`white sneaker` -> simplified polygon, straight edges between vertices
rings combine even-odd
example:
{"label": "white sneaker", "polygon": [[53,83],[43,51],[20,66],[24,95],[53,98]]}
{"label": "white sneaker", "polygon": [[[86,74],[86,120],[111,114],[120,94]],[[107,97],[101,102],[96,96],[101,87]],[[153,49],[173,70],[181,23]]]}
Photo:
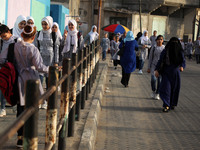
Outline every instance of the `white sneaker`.
{"label": "white sneaker", "polygon": [[152,92],[151,97],[151,98],[155,99],[155,92]]}
{"label": "white sneaker", "polygon": [[41,109],[47,109],[47,103],[45,101],[45,103],[41,105]]}
{"label": "white sneaker", "polygon": [[1,109],[0,112],[0,117],[2,117],[6,116],[6,110],[5,109]]}
{"label": "white sneaker", "polygon": [[139,72],[139,74],[143,74],[142,70],[139,70],[138,74]]}
{"label": "white sneaker", "polygon": [[155,99],[158,100],[160,99],[159,94],[155,94]]}

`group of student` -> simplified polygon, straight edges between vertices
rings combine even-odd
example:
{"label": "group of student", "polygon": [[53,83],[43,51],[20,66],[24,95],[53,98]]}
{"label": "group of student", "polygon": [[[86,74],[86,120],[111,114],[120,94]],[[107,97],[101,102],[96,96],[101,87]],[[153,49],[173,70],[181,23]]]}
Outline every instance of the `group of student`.
{"label": "group of student", "polygon": [[[25,101],[25,81],[32,79],[37,79],[41,82],[39,82],[40,93],[43,94],[43,88],[42,84],[44,79],[45,79],[46,88],[48,88],[48,70],[49,66],[57,66],[60,71],[61,67],[62,58],[71,58],[73,53],[77,53],[79,49],[80,49],[98,39],[97,27],[93,25],[91,30],[84,39],[81,33],[77,29],[77,22],[73,19],[69,21],[66,27],[63,35],[61,34],[58,23],[54,22],[52,17],[48,16],[44,17],[41,21],[42,30],[38,31],[37,30],[34,19],[31,16],[27,17],[21,15],[17,17],[17,18],[13,28],[9,29],[5,24],[0,24],[0,64],[2,65],[7,62],[8,50],[9,44],[15,43],[14,48],[14,65],[17,71],[18,75],[19,100],[17,104],[17,117],[24,111]],[[1,92],[1,106],[0,117],[6,116],[6,111],[5,106],[6,102]],[[22,147],[23,143],[23,127],[18,130],[18,136],[17,147]],[[46,109],[48,104],[45,102],[39,107]]]}
{"label": "group of student", "polygon": [[[180,38],[172,37],[165,47],[163,44],[164,40],[162,35],[156,35],[158,31],[154,31],[152,36],[148,39],[148,31],[144,31],[143,34],[140,31],[135,39],[132,31],[126,32],[120,38],[120,34],[116,34],[111,41],[109,47],[109,42],[106,33],[104,39],[102,42],[102,50],[106,52],[109,48],[114,64],[116,70],[116,64],[120,64],[122,68],[122,77],[121,82],[124,87],[128,87],[130,76],[133,71],[137,68],[139,69],[139,74],[143,74],[142,70],[144,65],[145,60],[148,58],[148,63],[147,72],[151,74],[151,86],[152,92],[151,97],[157,100],[161,98],[163,102],[163,112],[167,112],[174,109],[177,106],[181,82],[180,84],[180,73],[185,69],[185,63],[184,50],[181,43]],[[124,46],[123,55],[121,56],[117,55],[118,53]],[[103,55],[102,59],[104,60],[105,58]],[[200,37],[198,42],[200,43]],[[200,45],[197,47],[200,48]]]}
{"label": "group of student", "polygon": [[195,55],[197,65],[198,64],[200,63],[200,35],[197,40],[193,42],[192,41],[191,39],[187,40],[189,41],[185,43],[183,40],[184,39],[180,39],[182,47],[184,50],[185,57],[188,57],[189,60],[192,60],[193,55]]}

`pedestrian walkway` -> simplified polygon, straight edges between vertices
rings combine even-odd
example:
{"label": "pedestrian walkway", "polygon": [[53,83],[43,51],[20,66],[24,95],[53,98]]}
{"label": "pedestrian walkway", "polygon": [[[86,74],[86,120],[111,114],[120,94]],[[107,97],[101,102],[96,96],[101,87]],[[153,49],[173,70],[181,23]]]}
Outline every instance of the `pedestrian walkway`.
{"label": "pedestrian walkway", "polygon": [[[119,74],[121,74],[121,68],[114,70],[111,63],[109,65],[106,86],[108,89],[104,95],[103,101],[101,105],[102,109],[100,116],[95,147],[95,150],[160,150],[164,149],[175,150],[181,149],[190,150],[200,150],[200,102],[199,104],[200,96],[200,65],[198,65],[193,61],[191,62],[187,62],[187,68],[181,75],[182,79],[182,83],[178,107],[174,110],[167,113],[162,112],[162,100],[155,100],[150,98],[151,93],[150,80],[150,74],[146,73],[146,68],[143,69],[144,74],[142,75],[137,74],[137,70],[133,73],[131,75],[130,83],[128,88],[124,88],[120,82],[121,78]],[[146,62],[144,66],[148,66]]]}

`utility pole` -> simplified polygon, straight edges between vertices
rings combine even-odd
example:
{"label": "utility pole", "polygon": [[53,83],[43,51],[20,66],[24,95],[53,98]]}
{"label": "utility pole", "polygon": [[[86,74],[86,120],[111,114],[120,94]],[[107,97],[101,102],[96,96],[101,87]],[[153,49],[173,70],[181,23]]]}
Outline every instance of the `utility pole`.
{"label": "utility pole", "polygon": [[139,0],[139,11],[140,23],[140,32],[142,32],[142,27],[141,14],[142,11],[141,6],[141,0]]}
{"label": "utility pole", "polygon": [[[100,31],[101,29],[100,28],[101,27],[101,9],[102,9],[102,0],[99,0],[99,2],[98,2],[98,23],[97,23],[97,30],[98,30],[98,33],[100,35]],[[99,37],[100,37],[100,36]]]}

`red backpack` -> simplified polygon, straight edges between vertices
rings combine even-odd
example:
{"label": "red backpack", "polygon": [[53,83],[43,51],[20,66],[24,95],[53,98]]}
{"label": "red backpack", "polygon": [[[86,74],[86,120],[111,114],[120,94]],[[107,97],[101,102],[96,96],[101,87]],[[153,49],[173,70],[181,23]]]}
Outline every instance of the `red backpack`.
{"label": "red backpack", "polygon": [[19,100],[18,79],[18,74],[13,63],[14,63],[14,47],[15,43],[13,43],[9,45],[8,49],[7,62],[1,67],[0,72],[0,88],[2,92],[3,95],[9,104],[13,106],[16,105]]}

